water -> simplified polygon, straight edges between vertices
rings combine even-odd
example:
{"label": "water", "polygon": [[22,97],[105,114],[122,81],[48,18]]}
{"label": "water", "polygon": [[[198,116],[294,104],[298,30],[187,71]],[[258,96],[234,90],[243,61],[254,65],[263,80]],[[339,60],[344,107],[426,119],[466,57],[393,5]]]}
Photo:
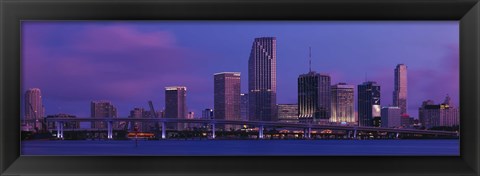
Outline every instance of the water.
{"label": "water", "polygon": [[288,155],[293,156],[383,156],[459,156],[459,140],[173,140],[151,141],[138,141],[138,146],[135,146],[135,141],[131,140],[125,141],[61,141],[36,140],[34,141],[22,141],[21,145],[22,149],[22,155],[96,155],[107,156],[117,155],[124,156],[128,155],[143,156],[171,156],[173,155],[190,156],[268,156],[279,155],[284,156]]}

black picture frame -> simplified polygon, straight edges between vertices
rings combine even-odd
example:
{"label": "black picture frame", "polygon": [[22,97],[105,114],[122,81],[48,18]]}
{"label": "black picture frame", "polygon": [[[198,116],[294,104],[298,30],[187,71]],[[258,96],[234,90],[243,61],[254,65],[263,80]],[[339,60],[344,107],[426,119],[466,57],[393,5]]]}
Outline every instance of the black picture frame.
{"label": "black picture frame", "polygon": [[[480,171],[479,113],[480,69],[480,6],[477,0],[153,0],[0,0],[0,45],[0,175],[345,175],[479,175]],[[331,157],[297,157],[271,156],[267,157],[253,156],[231,157],[195,157],[101,156],[78,156],[74,157],[56,156],[20,156],[20,74],[20,24],[21,20],[460,20],[460,100],[461,154],[457,157],[433,157]]]}

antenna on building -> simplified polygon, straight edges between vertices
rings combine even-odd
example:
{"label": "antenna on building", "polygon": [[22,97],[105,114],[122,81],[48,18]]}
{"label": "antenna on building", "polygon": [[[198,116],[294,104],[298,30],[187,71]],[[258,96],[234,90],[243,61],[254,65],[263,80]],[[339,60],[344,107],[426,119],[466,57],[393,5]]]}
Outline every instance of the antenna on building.
{"label": "antenna on building", "polygon": [[311,72],[311,47],[309,47],[309,72]]}
{"label": "antenna on building", "polygon": [[367,78],[367,72],[365,72],[365,81],[366,83],[368,79]]}

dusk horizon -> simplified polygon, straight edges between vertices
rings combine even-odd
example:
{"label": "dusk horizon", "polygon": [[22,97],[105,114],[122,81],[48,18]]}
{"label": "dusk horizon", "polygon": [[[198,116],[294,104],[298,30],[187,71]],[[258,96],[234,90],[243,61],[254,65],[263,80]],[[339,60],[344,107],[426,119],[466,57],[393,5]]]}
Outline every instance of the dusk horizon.
{"label": "dusk horizon", "polygon": [[424,100],[432,100],[436,103],[442,103],[447,95],[451,97],[453,104],[459,108],[459,26],[457,21],[436,22],[430,21],[400,22],[321,22],[252,22],[248,21],[234,22],[191,21],[103,22],[22,21],[22,102],[25,91],[32,87],[41,89],[43,102],[47,115],[65,113],[83,117],[90,117],[90,102],[96,100],[107,100],[117,107],[119,117],[128,117],[130,110],[136,107],[148,108],[148,101],[152,100],[157,111],[165,108],[165,86],[187,86],[187,112],[193,111],[196,117],[201,117],[201,111],[207,108],[213,109],[214,74],[221,72],[241,72],[241,93],[248,93],[248,60],[253,40],[259,37],[277,37],[277,104],[297,104],[297,80],[298,76],[309,72],[308,47],[312,48],[312,71],[330,74],[332,84],[345,83],[355,86],[355,100],[357,96],[357,85],[367,81],[376,81],[381,87],[381,106],[391,106],[394,87],[394,70],[397,64],[405,64],[408,69],[408,114],[418,119],[418,109]]}

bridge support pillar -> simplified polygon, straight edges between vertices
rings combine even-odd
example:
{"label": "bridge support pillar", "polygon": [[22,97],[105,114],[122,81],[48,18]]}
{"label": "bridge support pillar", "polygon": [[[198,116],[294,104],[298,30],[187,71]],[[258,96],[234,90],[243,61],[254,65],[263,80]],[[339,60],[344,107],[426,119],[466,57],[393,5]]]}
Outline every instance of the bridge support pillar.
{"label": "bridge support pillar", "polygon": [[113,137],[113,130],[112,126],[113,122],[111,121],[107,121],[107,137],[108,139],[112,139]]}
{"label": "bridge support pillar", "polygon": [[60,133],[60,123],[59,122],[55,122],[56,124],[57,136],[56,134],[58,140],[59,139],[61,138]]}
{"label": "bridge support pillar", "polygon": [[264,127],[262,124],[259,128],[259,138],[262,139],[264,138],[264,133],[263,135]]}
{"label": "bridge support pillar", "polygon": [[215,134],[215,123],[212,123],[212,139],[215,139],[216,135]]}
{"label": "bridge support pillar", "polygon": [[397,131],[396,135],[396,139],[400,138],[399,137],[399,133]]}
{"label": "bridge support pillar", "polygon": [[305,139],[309,139],[311,136],[311,127],[307,128],[305,128],[304,131],[304,137]]}
{"label": "bridge support pillar", "polygon": [[162,130],[161,137],[162,139],[166,139],[166,126],[165,122],[162,122]]}
{"label": "bridge support pillar", "polygon": [[60,122],[60,126],[61,132],[60,131],[61,139],[64,139],[64,122]]}
{"label": "bridge support pillar", "polygon": [[353,138],[356,139],[357,139],[357,129],[356,128],[354,129]]}
{"label": "bridge support pillar", "polygon": [[63,128],[63,122],[56,122],[57,128],[57,137],[58,139],[62,139],[64,138],[63,133],[64,135]]}
{"label": "bridge support pillar", "polygon": [[308,139],[311,139],[311,132],[312,130],[310,126],[308,129],[308,136],[307,134]]}

